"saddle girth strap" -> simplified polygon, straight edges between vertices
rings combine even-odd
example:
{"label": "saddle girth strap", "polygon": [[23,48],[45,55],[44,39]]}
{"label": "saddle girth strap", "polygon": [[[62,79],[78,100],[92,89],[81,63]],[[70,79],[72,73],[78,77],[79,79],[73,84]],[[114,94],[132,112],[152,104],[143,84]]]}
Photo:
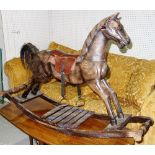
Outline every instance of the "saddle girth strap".
{"label": "saddle girth strap", "polygon": [[77,84],[77,90],[78,98],[81,98],[81,91],[80,84]]}
{"label": "saddle girth strap", "polygon": [[[61,62],[61,94],[62,98],[65,98],[65,77],[64,68],[64,64],[65,63]],[[77,84],[77,92],[78,98],[81,98],[81,93],[80,84]]]}
{"label": "saddle girth strap", "polygon": [[65,83],[64,70],[64,63],[62,61],[61,66],[61,94],[62,98],[65,98]]}

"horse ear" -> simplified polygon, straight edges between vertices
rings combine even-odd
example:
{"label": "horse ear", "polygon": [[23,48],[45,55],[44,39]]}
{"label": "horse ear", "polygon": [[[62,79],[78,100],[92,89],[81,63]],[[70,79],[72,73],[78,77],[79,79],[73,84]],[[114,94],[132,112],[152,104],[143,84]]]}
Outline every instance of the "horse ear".
{"label": "horse ear", "polygon": [[120,13],[118,12],[116,13],[111,16],[110,15],[110,19],[120,19],[118,17]]}
{"label": "horse ear", "polygon": [[120,13],[118,11],[115,16],[115,18],[119,18],[118,17]]}

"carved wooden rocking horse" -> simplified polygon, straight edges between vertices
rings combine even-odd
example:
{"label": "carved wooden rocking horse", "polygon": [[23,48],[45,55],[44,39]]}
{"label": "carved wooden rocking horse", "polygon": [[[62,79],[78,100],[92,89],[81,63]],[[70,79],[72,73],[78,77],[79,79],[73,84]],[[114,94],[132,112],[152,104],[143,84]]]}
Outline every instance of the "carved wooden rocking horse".
{"label": "carved wooden rocking horse", "polygon": [[[39,50],[33,45],[30,43],[24,45],[21,50],[21,59],[23,64],[31,70],[33,74],[31,83],[23,94],[22,96],[26,98],[31,89],[33,94],[36,94],[40,83],[44,82],[54,77],[68,83],[78,85],[83,83],[87,83],[93,91],[97,93],[104,101],[108,114],[111,118],[111,122],[113,125],[118,124],[111,105],[111,99],[115,106],[117,113],[119,119],[124,117],[122,110],[118,101],[115,93],[109,86],[105,80],[105,77],[108,71],[107,58],[108,53],[107,48],[107,44],[109,40],[114,40],[118,44],[119,48],[122,48],[130,43],[130,39],[124,29],[121,23],[117,13],[99,22],[92,30],[89,34],[84,44],[80,55],[71,55],[64,53],[60,51],[42,51],[38,53]],[[61,94],[64,95],[64,93]]]}
{"label": "carved wooden rocking horse", "polygon": [[[143,123],[143,126],[138,132],[139,137],[141,137],[146,133],[148,129],[154,122],[149,118],[140,117],[133,117],[130,115],[124,115],[120,105],[117,98],[116,93],[112,90],[108,84],[105,79],[108,70],[107,59],[108,52],[107,45],[109,40],[115,41],[120,49],[121,49],[130,44],[130,39],[125,30],[118,17],[119,14],[117,13],[100,21],[92,30],[85,41],[81,51],[81,55],[73,55],[67,54],[57,50],[53,51],[44,50],[39,52],[39,51],[35,46],[30,43],[23,45],[21,52],[21,59],[24,66],[32,71],[32,77],[28,85],[24,85],[19,88],[27,88],[22,95],[23,98],[27,98],[27,97],[30,92],[35,95],[36,95],[39,88],[40,84],[48,81],[52,78],[58,79],[62,81],[62,89],[61,94],[64,98],[64,84],[67,83],[73,84],[78,86],[78,96],[80,96],[80,90],[79,85],[83,83],[87,83],[93,91],[97,93],[103,100],[106,107],[110,123],[108,127],[100,133],[96,134],[88,132],[88,133],[80,132],[85,136],[89,134],[89,136],[104,137],[133,137],[138,133],[133,133],[129,131],[118,130],[123,128],[130,122],[138,122]],[[20,89],[11,89],[3,94],[15,92]],[[117,117],[112,109],[111,100],[115,107],[117,113]],[[47,116],[52,115],[53,111],[44,115]],[[8,95],[4,95],[11,99],[13,99]],[[109,133],[109,129],[110,130],[114,131]],[[84,120],[87,118],[85,116]]]}

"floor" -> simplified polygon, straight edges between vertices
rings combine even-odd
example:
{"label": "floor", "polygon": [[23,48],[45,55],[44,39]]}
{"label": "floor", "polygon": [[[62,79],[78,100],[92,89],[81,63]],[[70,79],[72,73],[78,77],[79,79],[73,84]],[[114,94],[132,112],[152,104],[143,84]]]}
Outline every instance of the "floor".
{"label": "floor", "polygon": [[[0,145],[28,145],[29,143],[29,139],[27,135],[22,132],[18,129],[14,127],[14,126],[1,116],[0,117]],[[5,105],[0,105],[0,109],[3,106]]]}

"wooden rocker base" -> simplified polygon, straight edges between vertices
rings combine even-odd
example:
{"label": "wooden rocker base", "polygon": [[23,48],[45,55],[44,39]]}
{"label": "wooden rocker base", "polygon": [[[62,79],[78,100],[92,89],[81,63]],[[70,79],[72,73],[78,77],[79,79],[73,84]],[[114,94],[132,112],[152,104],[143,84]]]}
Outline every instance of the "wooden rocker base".
{"label": "wooden rocker base", "polygon": [[131,118],[131,115],[127,114],[126,115],[125,114],[123,118],[119,118],[117,117],[116,119],[117,123],[118,124],[114,125],[109,124],[105,129],[105,130],[109,130],[122,129],[126,126]]}
{"label": "wooden rocker base", "polygon": [[[86,137],[105,138],[123,138],[132,137],[137,142],[141,142],[143,138],[143,137],[147,132],[150,126],[154,123],[152,119],[148,117],[138,116],[124,115],[124,118],[122,119],[117,118],[117,125],[113,126],[110,124],[110,120],[109,116],[106,115],[96,114],[94,112],[81,109],[80,108],[65,104],[61,104],[47,97],[40,93],[39,93],[35,96],[31,95],[26,99],[22,99],[18,96],[12,96],[11,94],[7,93],[6,92],[5,97],[15,104],[17,108],[21,110],[23,113],[34,121],[41,124],[46,126],[52,129],[57,130],[64,133],[64,134],[80,136]],[[41,109],[38,111],[32,110],[34,109],[29,109],[27,105],[32,104],[36,104],[37,107],[38,100],[41,101],[41,104],[48,104],[49,108],[45,110]],[[128,123],[139,123],[142,125],[136,130],[135,130],[127,128]],[[92,124],[90,129],[90,123],[94,122],[94,124],[99,124],[96,126]],[[89,123],[89,127],[88,129],[88,125]]]}
{"label": "wooden rocker base", "polygon": [[27,97],[28,98],[22,98],[22,96],[20,94],[16,96],[13,97],[18,101],[18,102],[23,103],[33,99],[40,96],[41,95],[43,94],[39,91],[38,91],[36,95],[35,95],[30,92]]}

